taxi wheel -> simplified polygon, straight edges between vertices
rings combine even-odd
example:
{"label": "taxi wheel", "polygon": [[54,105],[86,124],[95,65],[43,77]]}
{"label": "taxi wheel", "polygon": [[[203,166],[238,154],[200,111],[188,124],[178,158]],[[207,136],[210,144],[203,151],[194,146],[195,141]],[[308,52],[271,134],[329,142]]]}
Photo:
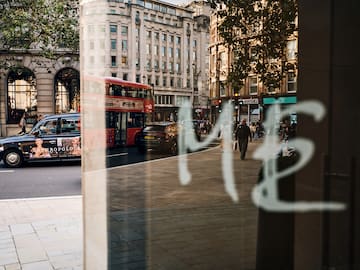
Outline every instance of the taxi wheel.
{"label": "taxi wheel", "polygon": [[178,154],[178,150],[177,143],[176,141],[173,141],[171,145],[169,150],[170,154],[175,155],[177,155]]}
{"label": "taxi wheel", "polygon": [[6,167],[9,167],[16,168],[21,166],[23,162],[23,156],[19,150],[15,149],[8,149],[4,154],[3,162],[4,161]]}

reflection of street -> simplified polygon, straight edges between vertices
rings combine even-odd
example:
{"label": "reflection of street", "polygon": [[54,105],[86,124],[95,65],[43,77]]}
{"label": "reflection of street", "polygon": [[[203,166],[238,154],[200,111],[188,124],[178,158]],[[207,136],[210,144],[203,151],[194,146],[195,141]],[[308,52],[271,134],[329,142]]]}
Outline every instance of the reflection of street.
{"label": "reflection of street", "polygon": [[[234,170],[236,182],[236,188],[239,195],[239,203],[234,204],[229,196],[225,191],[221,162],[221,152],[219,147],[205,151],[188,155],[189,168],[192,175],[192,180],[188,186],[181,186],[179,181],[178,162],[178,156],[146,163],[120,167],[108,171],[110,216],[111,224],[111,266],[120,270],[122,266],[135,264],[143,269],[147,267],[154,269],[255,269],[256,240],[257,228],[257,209],[252,202],[250,193],[256,183],[261,162],[249,159],[241,161],[239,157],[239,152],[234,152]],[[250,143],[248,157],[250,157],[258,143]],[[121,251],[126,245],[126,257]]]}

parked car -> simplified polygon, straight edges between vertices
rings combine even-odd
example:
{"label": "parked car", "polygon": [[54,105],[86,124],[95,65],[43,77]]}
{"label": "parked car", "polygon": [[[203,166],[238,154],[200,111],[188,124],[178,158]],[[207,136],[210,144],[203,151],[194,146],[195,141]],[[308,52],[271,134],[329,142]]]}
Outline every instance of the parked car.
{"label": "parked car", "polygon": [[5,166],[10,167],[21,167],[25,162],[46,161],[81,160],[81,154],[80,121],[80,113],[69,113],[67,114],[47,115],[34,126],[30,132],[20,135],[11,136],[0,140],[0,157],[4,162]]}
{"label": "parked car", "polygon": [[170,153],[174,155],[177,154],[177,147],[178,127],[176,122],[154,122],[146,125],[136,137],[136,144],[138,148],[139,152],[145,152],[150,149],[158,151],[165,151]]}

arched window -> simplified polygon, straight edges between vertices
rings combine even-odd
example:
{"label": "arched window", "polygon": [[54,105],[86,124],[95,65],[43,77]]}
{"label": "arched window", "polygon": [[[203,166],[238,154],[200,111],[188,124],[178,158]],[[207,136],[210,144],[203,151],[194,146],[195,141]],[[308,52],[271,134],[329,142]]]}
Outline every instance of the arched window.
{"label": "arched window", "polygon": [[18,67],[14,68],[11,68],[8,74],[7,83],[7,124],[18,124],[23,114],[26,113],[27,122],[31,122],[31,119],[35,118],[37,113],[37,97],[36,80],[33,72],[27,68],[22,67]]}
{"label": "arched window", "polygon": [[55,78],[55,113],[77,112],[80,108],[80,89],[79,72],[71,68],[65,68],[58,72]]}

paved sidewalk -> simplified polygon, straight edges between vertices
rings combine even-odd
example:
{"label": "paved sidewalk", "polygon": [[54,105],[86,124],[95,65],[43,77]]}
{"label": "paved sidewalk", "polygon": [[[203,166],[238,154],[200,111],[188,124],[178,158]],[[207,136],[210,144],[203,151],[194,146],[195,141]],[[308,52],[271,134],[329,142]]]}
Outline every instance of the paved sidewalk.
{"label": "paved sidewalk", "polygon": [[8,200],[0,200],[0,270],[58,270],[82,269],[82,201],[81,195],[74,197],[44,198],[30,199]]}

